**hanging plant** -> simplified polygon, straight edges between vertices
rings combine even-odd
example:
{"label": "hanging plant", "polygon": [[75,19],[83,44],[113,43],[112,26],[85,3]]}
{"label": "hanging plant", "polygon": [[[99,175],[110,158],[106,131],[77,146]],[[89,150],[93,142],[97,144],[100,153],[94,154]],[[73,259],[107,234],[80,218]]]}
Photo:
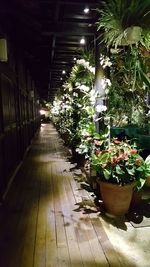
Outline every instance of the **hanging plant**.
{"label": "hanging plant", "polygon": [[100,16],[96,24],[98,31],[102,32],[99,37],[109,46],[113,46],[116,48],[116,46],[133,44],[138,42],[142,39],[144,43],[143,33],[144,36],[144,30],[146,29],[150,31],[149,27],[150,15],[150,4],[149,0],[142,0],[144,1],[138,0],[107,0],[103,2],[101,7],[97,9]]}

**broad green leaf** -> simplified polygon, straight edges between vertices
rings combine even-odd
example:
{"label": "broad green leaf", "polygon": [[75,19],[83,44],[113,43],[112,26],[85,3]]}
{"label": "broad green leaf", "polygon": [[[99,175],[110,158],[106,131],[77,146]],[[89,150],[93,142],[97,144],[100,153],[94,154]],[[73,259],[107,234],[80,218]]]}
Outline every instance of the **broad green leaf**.
{"label": "broad green leaf", "polygon": [[145,158],[145,163],[148,164],[150,164],[150,154],[149,156],[147,156],[146,160]]}
{"label": "broad green leaf", "polygon": [[130,169],[127,168],[127,170],[128,174],[133,176],[134,174],[135,176],[135,172],[134,168]]}
{"label": "broad green leaf", "polygon": [[103,171],[104,176],[106,180],[109,180],[111,173],[109,170],[105,169]]}
{"label": "broad green leaf", "polygon": [[110,157],[111,156],[107,153],[103,153],[105,154],[100,154],[99,161],[100,164],[106,164],[108,161]]}
{"label": "broad green leaf", "polygon": [[119,165],[116,165],[116,173],[120,175],[124,174],[124,172]]}
{"label": "broad green leaf", "polygon": [[94,137],[96,138],[100,138],[100,134],[96,133],[94,133]]}

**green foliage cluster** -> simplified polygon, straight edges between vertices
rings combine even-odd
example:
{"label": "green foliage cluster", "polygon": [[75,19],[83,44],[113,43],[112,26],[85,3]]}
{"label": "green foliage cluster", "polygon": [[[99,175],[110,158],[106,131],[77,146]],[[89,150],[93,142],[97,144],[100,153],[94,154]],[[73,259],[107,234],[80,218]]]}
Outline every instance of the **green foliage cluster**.
{"label": "green foliage cluster", "polygon": [[122,120],[124,115],[128,117],[128,123],[137,124],[140,126],[144,126],[146,123],[146,117],[145,115],[147,111],[147,104],[145,98],[150,88],[150,81],[147,74],[150,70],[150,66],[148,64],[148,60],[141,55],[139,47],[135,46],[129,46],[121,49],[119,53],[113,54],[111,55],[111,59],[112,65],[110,71],[110,77],[112,85],[111,85],[108,96],[109,100],[109,109],[112,114],[118,113],[119,118],[117,127]]}
{"label": "green foliage cluster", "polygon": [[94,154],[92,158],[92,164],[95,169],[99,175],[100,179],[114,184],[118,184],[122,186],[124,185],[135,181],[135,188],[137,191],[141,189],[146,181],[146,177],[150,175],[150,157],[149,155],[145,161],[139,154],[136,148],[132,145],[127,142],[121,142],[116,139],[113,139],[109,146],[109,149],[101,151],[97,154]]}
{"label": "green foliage cluster", "polygon": [[97,28],[103,33],[100,33],[100,38],[109,46],[114,46],[116,47],[125,43],[128,44],[131,42],[128,39],[128,29],[135,26],[138,31],[139,39],[138,41],[147,42],[148,35],[147,35],[150,29],[149,20],[150,22],[150,1],[148,0],[105,0],[100,6],[97,10],[100,16],[97,22]]}

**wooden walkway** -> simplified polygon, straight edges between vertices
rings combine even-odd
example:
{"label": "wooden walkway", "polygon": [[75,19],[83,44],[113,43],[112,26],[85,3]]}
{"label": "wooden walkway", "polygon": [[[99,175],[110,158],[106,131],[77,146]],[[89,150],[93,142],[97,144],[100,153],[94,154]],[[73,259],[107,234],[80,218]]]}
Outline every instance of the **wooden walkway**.
{"label": "wooden walkway", "polygon": [[[73,164],[68,160],[68,153],[54,128],[50,123],[46,125],[42,125],[39,133],[36,137],[19,171],[16,176],[12,185],[3,204],[0,208],[0,267],[101,267],[110,266],[114,267],[123,266],[138,266],[145,267],[150,265],[140,265],[136,264],[136,252],[133,258],[129,258],[124,254],[117,250],[117,245],[113,242],[112,234],[109,238],[109,231],[112,227],[100,216],[100,212],[95,207],[91,193],[82,188],[81,184],[82,175],[80,170],[75,169]],[[119,230],[116,228],[111,230],[114,235],[119,235]]]}

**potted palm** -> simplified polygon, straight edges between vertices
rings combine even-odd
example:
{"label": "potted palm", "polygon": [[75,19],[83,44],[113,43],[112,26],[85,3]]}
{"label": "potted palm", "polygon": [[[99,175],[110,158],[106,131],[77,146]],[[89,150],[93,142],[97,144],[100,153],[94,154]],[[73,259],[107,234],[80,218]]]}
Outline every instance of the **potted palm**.
{"label": "potted palm", "polygon": [[92,162],[93,168],[97,171],[98,179],[100,186],[101,197],[102,197],[107,213],[113,215],[123,215],[127,213],[130,206],[131,198],[132,200],[132,195],[134,190],[139,191],[143,186],[145,184],[146,178],[150,172],[150,167],[148,168],[149,164],[147,164],[144,160],[139,154],[137,150],[134,146],[130,145],[129,142],[123,142],[116,140],[118,139],[113,139],[110,143],[109,148],[101,151],[97,154],[93,154],[92,158]]}
{"label": "potted palm", "polygon": [[142,0],[144,1],[138,0],[105,0],[101,6],[97,10],[100,15],[97,22],[97,28],[103,32],[100,36],[107,45],[116,47],[119,45],[128,45],[136,43],[143,39],[143,36],[145,32],[149,27],[150,12],[149,14],[150,4],[149,0]]}

